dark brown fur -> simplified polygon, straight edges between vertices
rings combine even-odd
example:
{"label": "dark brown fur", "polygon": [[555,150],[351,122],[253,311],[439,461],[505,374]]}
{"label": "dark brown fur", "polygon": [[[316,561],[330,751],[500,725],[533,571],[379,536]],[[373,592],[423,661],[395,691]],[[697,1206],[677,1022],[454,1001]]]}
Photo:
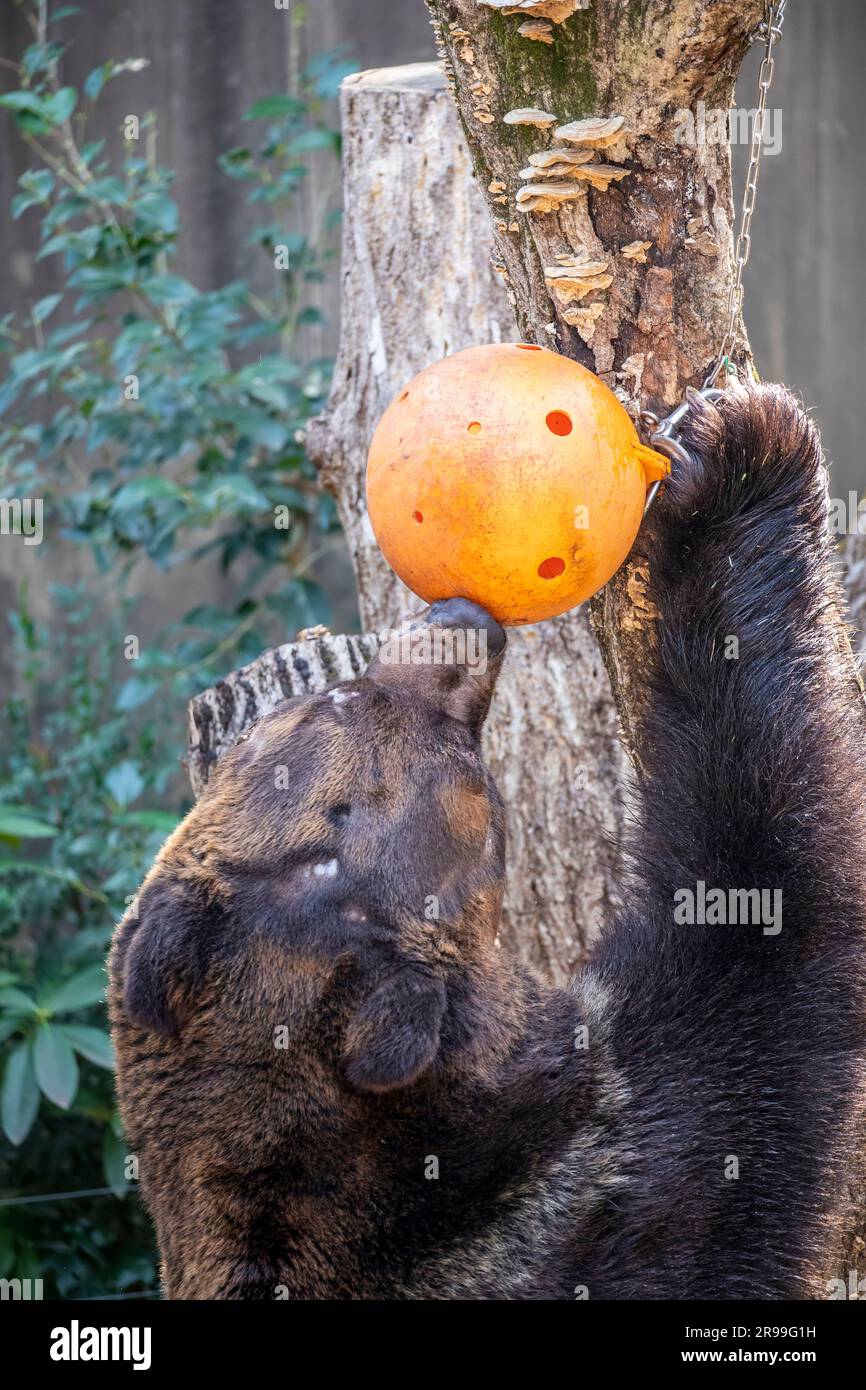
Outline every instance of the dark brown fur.
{"label": "dark brown fur", "polygon": [[[162,1253],[168,1298],[784,1297],[821,1295],[866,1078],[866,805],[862,706],[825,620],[839,598],[827,533],[825,483],[816,435],[789,395],[766,387],[699,410],[690,425],[696,464],[673,481],[652,514],[652,599],[659,611],[659,660],[640,744],[646,775],[625,907],[572,992],[548,990],[508,959],[495,943],[504,881],[503,809],[480,755],[479,735],[501,660],[498,626],[463,600],[435,606],[420,623],[484,626],[495,654],[487,671],[375,663],[363,678],[263,719],[220,764],[200,801],[163,849],[112,946],[110,995],[121,1105]],[[672,895],[699,879],[721,887],[775,887],[784,893],[784,927],[773,938],[752,927],[675,926]],[[738,662],[720,656],[728,634],[740,638]],[[736,1182],[724,1170],[732,1154],[740,1165]]]}

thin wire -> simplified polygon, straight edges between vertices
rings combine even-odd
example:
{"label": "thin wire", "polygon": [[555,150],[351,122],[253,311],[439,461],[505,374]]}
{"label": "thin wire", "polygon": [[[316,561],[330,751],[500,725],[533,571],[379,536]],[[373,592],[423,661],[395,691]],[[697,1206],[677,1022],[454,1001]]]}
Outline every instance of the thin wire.
{"label": "thin wire", "polygon": [[77,1299],[67,1299],[61,1301],[68,1302],[99,1301],[119,1301],[157,1297],[161,1297],[162,1289],[157,1288],[136,1292],[126,1292],[122,1293],[93,1295]]}
{"label": "thin wire", "polygon": [[76,1198],[112,1195],[122,1200],[124,1196],[111,1187],[84,1189],[76,1191],[52,1193],[0,1199],[0,1206],[12,1206],[43,1203]]}

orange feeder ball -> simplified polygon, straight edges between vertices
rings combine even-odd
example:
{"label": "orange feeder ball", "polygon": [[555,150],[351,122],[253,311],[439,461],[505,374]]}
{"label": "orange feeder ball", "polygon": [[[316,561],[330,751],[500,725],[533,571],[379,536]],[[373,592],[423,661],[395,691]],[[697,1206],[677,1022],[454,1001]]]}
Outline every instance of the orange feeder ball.
{"label": "orange feeder ball", "polygon": [[603,586],[626,558],[641,523],[648,485],[669,472],[668,459],[641,444],[627,410],[594,374],[565,356],[528,344],[496,344],[459,351],[419,373],[389,406],[374,433],[367,465],[367,503],[373,530],[387,561],[409,588],[427,602],[460,595],[479,603],[502,623],[516,625],[537,622],[571,609]]}

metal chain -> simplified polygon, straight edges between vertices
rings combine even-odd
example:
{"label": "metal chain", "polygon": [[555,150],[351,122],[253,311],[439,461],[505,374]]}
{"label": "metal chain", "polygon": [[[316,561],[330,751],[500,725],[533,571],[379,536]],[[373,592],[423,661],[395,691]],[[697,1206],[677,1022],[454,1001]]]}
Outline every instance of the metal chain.
{"label": "metal chain", "polygon": [[[664,454],[674,462],[689,463],[690,456],[681,438],[681,427],[686,416],[701,400],[718,400],[724,393],[714,385],[724,367],[726,385],[728,376],[736,376],[736,368],[729,357],[735,345],[738,316],[742,312],[743,292],[743,270],[749,259],[751,247],[751,223],[755,205],[762,150],[767,98],[774,74],[773,47],[782,38],[782,26],[787,0],[766,0],[763,19],[750,36],[750,42],[764,41],[764,54],[758,78],[758,103],[752,135],[748,175],[742,203],[740,225],[735,248],[736,273],[730,289],[727,309],[728,321],[716,360],[700,392],[687,386],[684,401],[663,421],[652,411],[642,411],[640,415],[641,432],[651,447]],[[655,481],[648,492],[644,512],[648,511],[661,485]]]}
{"label": "metal chain", "polygon": [[752,43],[762,39],[765,46],[758,81],[758,103],[753,127],[749,167],[742,205],[740,226],[735,249],[736,272],[730,290],[727,309],[728,323],[716,360],[704,383],[704,389],[713,386],[723,366],[728,372],[730,365],[730,354],[735,344],[737,320],[742,310],[743,296],[743,271],[748,262],[751,248],[751,223],[755,205],[762,153],[767,97],[774,75],[773,47],[782,38],[782,27],[787,0],[767,0],[764,17],[751,36]]}

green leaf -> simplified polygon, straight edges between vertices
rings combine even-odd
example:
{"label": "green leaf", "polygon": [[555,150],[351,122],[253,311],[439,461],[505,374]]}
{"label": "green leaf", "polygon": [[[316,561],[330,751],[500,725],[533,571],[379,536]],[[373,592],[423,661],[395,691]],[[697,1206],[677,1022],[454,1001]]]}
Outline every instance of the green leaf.
{"label": "green leaf", "polygon": [[160,687],[160,682],[156,680],[138,677],[130,677],[121,687],[115,702],[115,709],[120,712],[130,712],[144,705]]}
{"label": "green leaf", "polygon": [[92,1027],[68,1024],[57,1024],[54,1031],[60,1033],[78,1053],[97,1065],[108,1070],[114,1070],[114,1056],[111,1038],[102,1030]]}
{"label": "green leaf", "polygon": [[36,1078],[43,1093],[62,1109],[68,1109],[77,1092],[79,1071],[77,1062],[70,1043],[59,1030],[46,1023],[37,1030],[33,1050]]}
{"label": "green leaf", "polygon": [[21,1018],[15,1015],[11,1015],[0,1020],[0,1043],[4,1042],[9,1037],[21,1027]]}
{"label": "green leaf", "polygon": [[92,200],[97,200],[110,203],[125,203],[127,198],[127,189],[122,179],[109,175],[94,180],[87,188],[88,197]]}
{"label": "green leaf", "polygon": [[27,208],[42,202],[46,202],[53,188],[55,180],[54,174],[48,170],[28,170],[19,179],[19,187],[23,190],[12,199],[11,208],[13,218],[18,218]]}
{"label": "green leaf", "polygon": [[20,1145],[27,1136],[35,1119],[39,1105],[39,1088],[36,1078],[31,1041],[27,1039],[10,1051],[6,1066],[0,1103],[0,1115],[4,1132],[13,1145]]}
{"label": "green leaf", "polygon": [[12,110],[14,112],[29,112],[36,115],[42,116],[45,109],[46,103],[33,92],[29,91],[16,91],[0,96],[0,107]]}
{"label": "green leaf", "polygon": [[157,304],[172,303],[185,303],[198,297],[199,291],[187,281],[178,276],[164,275],[154,277],[146,281],[142,287],[147,296]]}
{"label": "green leaf", "polygon": [[244,119],[249,120],[278,118],[291,115],[303,115],[306,109],[305,103],[298,98],[283,94],[275,94],[253,104],[245,114]]}
{"label": "green leaf", "polygon": [[112,500],[111,509],[114,514],[130,510],[137,510],[145,504],[167,499],[174,500],[183,500],[185,496],[183,489],[169,479],[158,476],[152,476],[135,480],[122,486]]}
{"label": "green leaf", "polygon": [[16,988],[7,988],[0,991],[0,1008],[19,1017],[35,1015],[38,1011],[37,1005],[32,998]]}
{"label": "green leaf", "polygon": [[230,514],[236,511],[258,511],[271,509],[271,504],[267,496],[258,489],[248,477],[242,474],[226,474],[210,480],[203,491],[202,500],[209,509]]}
{"label": "green leaf", "polygon": [[83,84],[84,92],[90,100],[95,102],[101,93],[110,69],[110,64],[103,64],[91,70],[86,77]]}
{"label": "green leaf", "polygon": [[53,1015],[91,1006],[103,1000],[107,982],[103,965],[95,965],[82,970],[64,982],[48,987],[39,997],[39,1006]]}
{"label": "green leaf", "polygon": [[54,293],[46,296],[40,299],[33,307],[32,313],[35,322],[40,323],[47,319],[61,301],[63,297],[62,293]]}
{"label": "green leaf", "polygon": [[134,207],[136,217],[146,224],[168,234],[176,232],[179,224],[178,208],[174,201],[164,193],[154,192],[144,194],[136,200]]}
{"label": "green leaf", "polygon": [[288,144],[287,152],[290,156],[320,149],[338,150],[340,142],[339,132],[322,128],[312,128],[303,132]]}
{"label": "green leaf", "polygon": [[105,779],[107,788],[115,801],[122,807],[126,807],[139,796],[144,786],[144,781],[135,763],[130,760],[125,760],[109,772]]}
{"label": "green leaf", "polygon": [[26,187],[37,194],[41,199],[46,199],[54,188],[55,176],[52,171],[44,169],[27,170],[21,177],[19,181],[22,187]]}
{"label": "green leaf", "polygon": [[[134,278],[134,266],[125,264],[105,267],[84,265],[79,267],[69,276],[68,285],[73,288],[79,288],[90,294],[98,294],[111,293],[128,287]],[[80,240],[79,234],[70,234],[53,238],[41,248],[39,256],[50,254],[49,250],[68,249],[75,250],[76,246],[61,247],[58,243],[65,241],[70,242],[75,238]]]}
{"label": "green leaf", "polygon": [[141,810],[125,812],[119,819],[121,824],[135,826],[162,831],[167,834],[172,833],[179,823],[179,816],[153,809],[141,809]]}
{"label": "green leaf", "polygon": [[77,102],[77,92],[75,88],[70,86],[61,89],[49,97],[44,103],[44,114],[54,124],[60,124],[68,119],[75,109]]}
{"label": "green leaf", "polygon": [[58,834],[57,828],[16,807],[0,805],[0,837],[22,839],[52,838]]}

